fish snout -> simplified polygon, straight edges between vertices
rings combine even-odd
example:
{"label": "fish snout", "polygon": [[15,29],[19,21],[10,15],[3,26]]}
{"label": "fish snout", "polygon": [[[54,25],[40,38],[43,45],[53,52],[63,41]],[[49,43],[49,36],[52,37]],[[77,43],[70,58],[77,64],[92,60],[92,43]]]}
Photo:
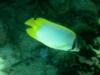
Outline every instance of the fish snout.
{"label": "fish snout", "polygon": [[31,28],[33,27],[29,25],[25,25],[26,28]]}

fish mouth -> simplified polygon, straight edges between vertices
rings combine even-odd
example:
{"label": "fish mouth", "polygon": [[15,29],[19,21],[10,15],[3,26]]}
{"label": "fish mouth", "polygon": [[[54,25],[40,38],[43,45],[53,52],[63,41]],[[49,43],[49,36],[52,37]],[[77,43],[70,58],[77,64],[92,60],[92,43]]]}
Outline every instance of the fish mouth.
{"label": "fish mouth", "polygon": [[32,28],[32,26],[28,25],[24,26],[27,28]]}

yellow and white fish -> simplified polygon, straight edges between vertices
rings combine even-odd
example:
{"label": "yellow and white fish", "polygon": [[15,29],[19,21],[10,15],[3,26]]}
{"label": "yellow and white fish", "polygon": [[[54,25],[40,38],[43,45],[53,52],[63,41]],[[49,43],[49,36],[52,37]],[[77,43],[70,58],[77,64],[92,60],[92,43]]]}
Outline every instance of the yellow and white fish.
{"label": "yellow and white fish", "polygon": [[76,34],[71,30],[70,29],[63,26],[55,23],[43,18],[39,18],[35,19],[33,18],[28,19],[25,23],[25,24],[29,26],[26,30],[27,34],[31,37],[37,40],[47,46],[54,49],[68,51],[71,49],[72,49],[74,43],[76,38]]}

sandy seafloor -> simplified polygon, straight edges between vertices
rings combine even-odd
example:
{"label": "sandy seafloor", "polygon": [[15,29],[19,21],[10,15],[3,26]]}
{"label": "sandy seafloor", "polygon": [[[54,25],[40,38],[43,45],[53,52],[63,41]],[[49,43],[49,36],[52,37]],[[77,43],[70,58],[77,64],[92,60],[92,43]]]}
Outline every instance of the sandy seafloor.
{"label": "sandy seafloor", "polygon": [[[100,75],[100,0],[0,0],[0,75]],[[79,52],[71,52],[52,49],[35,40],[28,36],[25,30],[26,28],[24,22],[30,18],[32,17],[37,18],[42,17],[54,22],[60,24],[73,30],[77,35],[77,40]]]}

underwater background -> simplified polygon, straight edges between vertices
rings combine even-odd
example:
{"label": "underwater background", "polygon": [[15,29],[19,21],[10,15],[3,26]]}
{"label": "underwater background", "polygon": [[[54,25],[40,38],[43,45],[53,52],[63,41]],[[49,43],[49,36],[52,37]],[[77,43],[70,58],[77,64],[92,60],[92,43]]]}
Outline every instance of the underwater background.
{"label": "underwater background", "polygon": [[[100,75],[100,0],[0,0],[0,75]],[[32,17],[37,18],[42,17],[54,22],[60,24],[73,30],[77,35],[77,40],[78,46],[81,50],[78,52],[71,52],[63,51],[52,49],[29,37],[25,31],[26,27],[24,23],[27,19],[32,18]]]}

